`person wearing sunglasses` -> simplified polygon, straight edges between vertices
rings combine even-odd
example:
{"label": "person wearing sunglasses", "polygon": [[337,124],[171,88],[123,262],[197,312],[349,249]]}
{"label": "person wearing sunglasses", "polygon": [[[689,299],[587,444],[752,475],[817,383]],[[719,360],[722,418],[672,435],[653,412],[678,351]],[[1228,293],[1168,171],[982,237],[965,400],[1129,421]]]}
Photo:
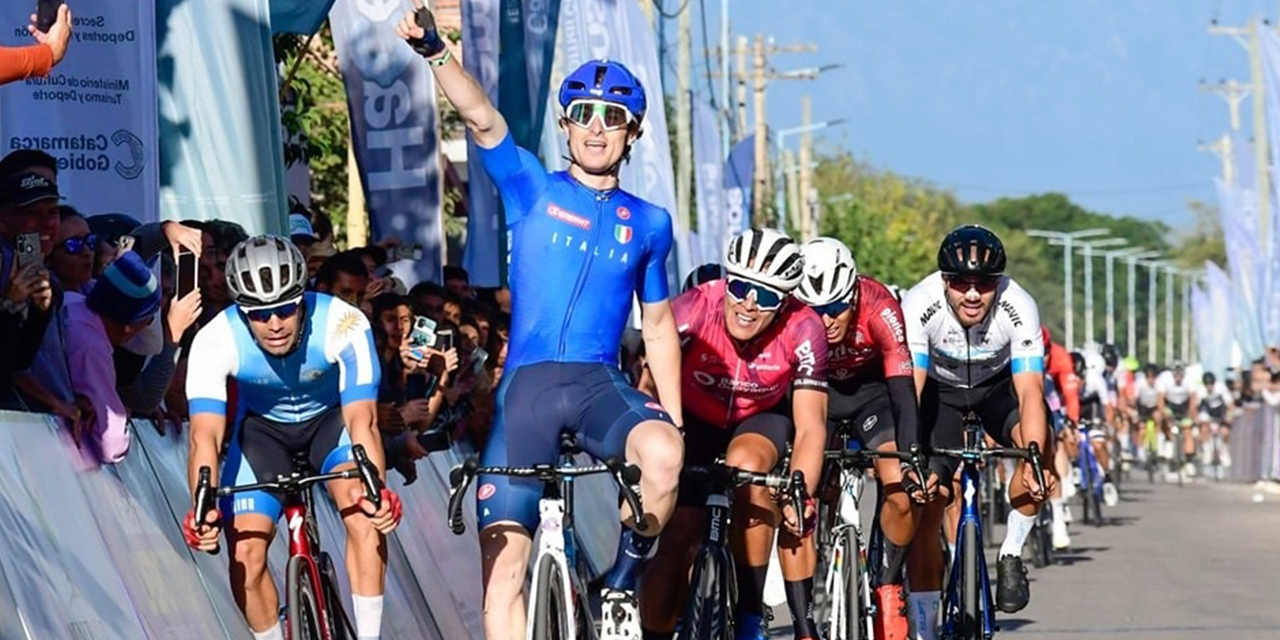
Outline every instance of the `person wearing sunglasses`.
{"label": "person wearing sunglasses", "polygon": [[61,216],[61,225],[49,257],[49,265],[65,291],[76,291],[87,294],[93,275],[95,264],[95,251],[97,243],[97,235],[92,232],[86,219],[70,207],[64,207]]}
{"label": "person wearing sunglasses", "polygon": [[[855,425],[849,436],[858,441],[867,450],[905,451],[920,443],[917,422],[917,403],[912,364],[902,309],[895,295],[879,281],[859,272],[852,252],[838,239],[823,236],[803,244],[804,274],[794,295],[823,318],[828,354],[828,428],[838,422]],[[920,510],[911,504],[926,502],[926,486],[896,460],[881,458],[875,465],[881,491],[880,526],[884,535],[884,558],[874,595],[878,613],[876,637],[885,640],[906,640],[909,632],[902,571]],[[810,612],[811,589],[794,589],[789,581],[787,590],[798,637],[817,637]],[[780,554],[784,574],[804,576],[810,586],[816,565],[816,550],[810,538],[798,552]],[[793,594],[804,597],[800,601],[791,600]]]}
{"label": "person wearing sunglasses", "polygon": [[[673,243],[673,223],[669,212],[621,188],[618,172],[641,134],[648,103],[644,86],[626,66],[614,60],[589,60],[566,75],[558,90],[559,126],[567,141],[568,170],[550,173],[533,153],[520,147],[480,84],[465,71],[436,28],[433,16],[420,0],[415,0],[395,30],[425,61],[441,91],[465,121],[481,163],[503,199],[510,260],[509,275],[513,321],[502,382],[495,396],[495,420],[481,460],[483,465],[516,466],[557,461],[561,431],[569,431],[596,458],[622,457],[641,468],[640,491],[646,511],[646,529],[638,532],[626,511],[616,563],[603,580],[602,638],[631,640],[641,634],[635,592],[641,567],[673,509],[682,458],[679,339],[669,297],[666,261]],[[515,640],[526,636],[524,581],[542,488],[535,480],[480,476],[477,507],[484,568],[484,628],[490,640]],[[658,390],[658,402],[628,385],[618,363],[621,336],[638,295],[647,359]]]}
{"label": "person wearing sunglasses", "polygon": [[[963,416],[971,410],[979,416],[989,436],[1002,446],[1024,447],[1037,442],[1046,460],[1052,459],[1044,391],[1045,354],[1037,302],[1004,272],[1007,260],[1003,242],[988,228],[973,224],[957,227],[944,238],[937,255],[938,270],[907,291],[903,301],[908,342],[913,358],[915,380],[920,399],[920,426],[932,447],[963,447]],[[952,457],[932,456],[929,467],[939,476],[938,497],[926,504],[909,554],[909,576],[917,631],[925,638],[936,637],[936,613],[943,572],[939,532],[946,505],[956,494],[952,481],[958,464]],[[1040,485],[1030,465],[1021,460],[1009,489],[1011,505],[1007,533],[998,555],[996,606],[1008,614],[1024,609],[1031,596],[1021,553],[1039,508],[1052,491],[1055,481],[1050,474],[1047,488]]]}
{"label": "person wearing sunglasses", "polygon": [[[728,240],[724,257],[725,277],[700,284],[682,294],[673,302],[683,346],[682,379],[686,416],[686,463],[703,466],[723,455],[729,465],[757,472],[771,472],[791,447],[790,469],[804,471],[809,496],[814,494],[820,475],[825,444],[827,400],[825,330],[817,315],[790,294],[801,281],[803,261],[799,244],[774,229],[750,229]],[[778,524],[785,524],[778,543],[786,550],[795,550],[812,530],[814,504],[783,506],[781,515],[769,490],[751,486],[738,490],[730,537],[745,544],[734,546],[738,600],[736,638],[757,638],[762,633],[764,580]],[[682,483],[679,489],[678,507],[646,574],[642,604],[646,638],[670,638],[687,594],[689,565],[701,536],[706,488]],[[789,589],[804,587],[803,577],[788,583]]]}
{"label": "person wearing sunglasses", "polygon": [[[292,472],[294,454],[302,454],[321,474],[355,467],[350,448],[360,443],[385,480],[384,452],[376,425],[376,399],[381,375],[370,324],[361,310],[328,294],[305,291],[307,264],[299,249],[284,237],[265,235],[247,238],[232,249],[226,263],[226,281],[234,304],[214,317],[194,338],[186,384],[191,424],[189,474],[193,494],[200,467],[214,468],[213,486],[254,483]],[[231,588],[256,638],[282,639],[277,588],[266,567],[267,550],[282,510],[281,494],[264,490],[222,500],[202,523],[191,510],[181,524],[187,544],[198,550],[216,552],[219,532],[225,529],[232,566]],[[379,637],[385,578],[385,536],[395,529],[401,516],[400,498],[384,488],[380,508],[375,511],[358,479],[331,481],[327,486],[347,531],[347,555],[358,637]],[[228,407],[228,380],[234,381],[237,390],[235,406]],[[225,441],[228,445],[224,467],[217,464]]]}

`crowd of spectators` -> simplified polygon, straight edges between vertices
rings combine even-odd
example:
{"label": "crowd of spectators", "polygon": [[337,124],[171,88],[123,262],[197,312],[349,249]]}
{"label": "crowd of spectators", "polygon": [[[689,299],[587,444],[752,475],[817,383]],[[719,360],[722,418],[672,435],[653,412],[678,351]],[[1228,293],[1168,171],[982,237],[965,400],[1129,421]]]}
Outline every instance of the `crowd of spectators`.
{"label": "crowd of spectators", "polygon": [[[0,344],[0,408],[53,414],[62,422],[66,439],[87,465],[118,462],[128,454],[131,438],[129,417],[148,418],[162,433],[179,431],[187,417],[185,355],[197,329],[232,305],[224,275],[228,254],[248,234],[236,224],[224,221],[186,221],[143,224],[125,213],[82,214],[58,189],[56,160],[39,150],[18,150],[0,160]],[[483,447],[493,409],[493,393],[503,372],[511,304],[507,291],[473,288],[464,269],[446,266],[442,282],[420,282],[409,288],[391,272],[394,261],[414,258],[392,237],[370,246],[340,249],[326,215],[296,205],[289,217],[289,236],[307,257],[313,288],[360,307],[370,318],[383,373],[377,409],[390,464],[411,481],[415,476],[413,463],[444,435]],[[185,297],[177,300],[176,252],[183,250],[197,254],[197,287]],[[411,349],[408,342],[416,315],[436,322],[437,348]],[[40,238],[31,255],[20,255],[23,234]]]}

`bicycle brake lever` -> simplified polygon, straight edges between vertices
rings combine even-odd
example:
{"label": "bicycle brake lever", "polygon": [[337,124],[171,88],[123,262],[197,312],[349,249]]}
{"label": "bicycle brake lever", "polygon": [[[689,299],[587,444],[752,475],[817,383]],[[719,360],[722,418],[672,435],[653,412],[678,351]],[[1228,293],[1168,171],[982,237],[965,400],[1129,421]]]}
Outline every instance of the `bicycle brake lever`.
{"label": "bicycle brake lever", "polygon": [[469,458],[461,464],[451,470],[450,475],[451,494],[449,500],[449,527],[455,535],[460,535],[466,530],[462,512],[463,501],[467,493],[467,489],[475,475],[478,468],[478,463],[475,458]]}
{"label": "bicycle brake lever", "polygon": [[352,446],[352,455],[356,462],[365,490],[366,497],[373,505],[376,511],[381,508],[381,492],[384,486],[376,468],[369,458],[363,445],[357,444]]}
{"label": "bicycle brake lever", "polygon": [[635,465],[627,464],[616,458],[611,458],[605,462],[611,473],[631,511],[635,520],[635,527],[637,531],[643,531],[647,529],[648,522],[643,507],[640,492],[641,469]]}
{"label": "bicycle brake lever", "polygon": [[1028,445],[1029,453],[1029,461],[1035,474],[1041,490],[1047,494],[1048,490],[1042,464],[1040,449],[1038,443],[1033,441]]}
{"label": "bicycle brake lever", "polygon": [[[197,528],[205,524],[207,515],[215,509],[215,490],[211,484],[211,468],[203,465],[199,470],[198,480],[194,502],[195,524]],[[212,553],[216,554],[218,550],[216,546]]]}

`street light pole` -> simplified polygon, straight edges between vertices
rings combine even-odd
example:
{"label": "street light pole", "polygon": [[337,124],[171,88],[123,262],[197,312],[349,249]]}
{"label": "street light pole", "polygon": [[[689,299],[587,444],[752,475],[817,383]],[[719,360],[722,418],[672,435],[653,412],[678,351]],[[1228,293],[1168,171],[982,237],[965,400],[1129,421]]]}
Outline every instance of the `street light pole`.
{"label": "street light pole", "polygon": [[1146,251],[1132,254],[1126,256],[1127,262],[1127,332],[1126,355],[1136,357],[1137,353],[1136,322],[1136,285],[1137,277],[1136,268],[1138,261],[1160,256],[1159,251]]}
{"label": "street light pole", "polygon": [[[1084,258],[1085,298],[1085,345],[1094,344],[1094,312],[1093,305],[1094,301],[1093,288],[1093,249],[1097,248],[1127,244],[1127,240],[1120,238],[1108,238],[1099,240],[1079,241]],[[1110,284],[1108,279],[1108,288]]]}
{"label": "street light pole", "polygon": [[1148,286],[1149,290],[1147,326],[1148,342],[1147,348],[1148,354],[1147,359],[1149,363],[1157,360],[1156,334],[1157,328],[1157,300],[1159,291],[1158,272],[1166,263],[1162,261],[1151,261],[1146,263],[1149,270],[1148,279]]}
{"label": "street light pole", "polygon": [[1165,363],[1172,362],[1175,358],[1175,346],[1174,341],[1175,319],[1174,304],[1175,292],[1175,281],[1177,270],[1172,264],[1165,267],[1166,273],[1166,296],[1165,305],[1166,309],[1165,346]]}
{"label": "street light pole", "polygon": [[1114,259],[1141,252],[1143,248],[1130,247],[1122,249],[1104,252],[1105,274],[1105,284],[1107,292],[1106,303],[1106,324],[1105,328],[1106,344],[1116,344],[1115,331],[1114,304],[1115,293],[1114,286]]}
{"label": "street light pole", "polygon": [[1060,241],[1064,250],[1063,256],[1064,260],[1064,345],[1069,349],[1073,349],[1073,280],[1072,257],[1073,243],[1079,239],[1109,234],[1109,229],[1100,228],[1069,232],[1032,229],[1025,232],[1027,236],[1043,238]]}
{"label": "street light pole", "polygon": [[[786,233],[785,223],[788,211],[785,189],[786,179],[783,164],[780,160],[777,164],[775,184],[775,206],[778,212],[777,225],[778,231]],[[776,131],[776,151],[780,158],[788,136],[816,131],[841,124],[846,121],[843,117],[832,120],[804,125]]]}

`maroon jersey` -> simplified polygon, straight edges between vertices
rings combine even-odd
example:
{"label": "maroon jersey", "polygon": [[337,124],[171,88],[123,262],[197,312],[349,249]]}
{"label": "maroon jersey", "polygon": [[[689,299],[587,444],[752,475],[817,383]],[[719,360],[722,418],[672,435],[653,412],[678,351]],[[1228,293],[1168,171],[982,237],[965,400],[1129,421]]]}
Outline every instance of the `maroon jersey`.
{"label": "maroon jersey", "polygon": [[858,302],[855,318],[851,322],[842,342],[830,347],[828,359],[828,376],[833,388],[842,393],[852,392],[862,381],[883,380],[896,376],[911,376],[913,372],[912,360],[907,341],[903,312],[896,298],[883,284],[866,276],[857,276]]}
{"label": "maroon jersey", "polygon": [[733,339],[726,328],[724,306],[725,280],[716,280],[691,289],[674,300],[673,307],[682,345],[682,400],[684,409],[703,422],[726,428],[773,407],[783,400],[791,388],[826,389],[827,351],[825,347],[825,329],[819,317],[804,304],[793,298],[788,298],[769,327],[753,340],[744,344]]}

